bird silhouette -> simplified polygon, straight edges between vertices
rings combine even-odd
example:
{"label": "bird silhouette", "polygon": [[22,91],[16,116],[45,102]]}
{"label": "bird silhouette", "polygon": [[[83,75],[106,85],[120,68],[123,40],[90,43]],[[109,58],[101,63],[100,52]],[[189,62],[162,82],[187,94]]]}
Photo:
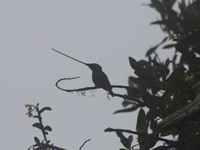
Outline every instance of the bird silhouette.
{"label": "bird silhouette", "polygon": [[102,71],[102,67],[99,65],[95,63],[90,64],[86,63],[83,62],[67,55],[59,51],[52,48],[53,51],[54,49],[54,51],[63,55],[74,60],[87,66],[92,70],[92,79],[95,85],[96,86],[101,88],[107,91],[112,95],[110,96],[114,96],[114,93],[113,93],[111,85],[106,74]]}

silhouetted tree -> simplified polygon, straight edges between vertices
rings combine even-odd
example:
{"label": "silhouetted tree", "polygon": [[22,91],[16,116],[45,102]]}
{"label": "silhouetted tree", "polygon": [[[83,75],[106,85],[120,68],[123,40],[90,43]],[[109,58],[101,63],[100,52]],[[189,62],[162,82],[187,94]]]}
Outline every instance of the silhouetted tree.
{"label": "silhouetted tree", "polygon": [[[125,132],[139,135],[138,136],[138,143],[141,149],[147,150],[153,148],[156,150],[167,149],[186,150],[190,149],[195,150],[200,149],[200,116],[199,118],[200,110],[200,56],[199,58],[200,50],[200,1],[196,0],[190,1],[186,4],[184,0],[180,1],[172,0],[151,0],[151,3],[147,5],[151,7],[160,13],[161,19],[150,24],[154,25],[158,25],[161,27],[162,31],[168,34],[161,42],[147,51],[146,56],[148,57],[148,61],[144,60],[137,61],[133,58],[129,56],[130,66],[135,72],[135,76],[129,76],[129,86],[134,88],[127,90],[129,97],[136,98],[145,104],[141,106],[136,102],[132,103],[125,101],[123,103],[123,107],[129,105],[130,107],[115,112],[117,113],[124,112],[130,112],[139,109],[136,129],[137,131],[118,129],[106,129],[106,131],[115,131],[120,138],[122,143],[126,149],[134,149],[131,144],[131,138],[126,138],[121,132]],[[172,59],[168,58],[164,61],[160,61],[159,57],[156,52],[157,48],[161,45],[165,43],[166,40],[171,40],[171,44],[163,46],[163,49],[173,49],[174,53]],[[171,141],[162,137],[171,135],[175,138]],[[179,12],[174,10],[173,6],[176,2],[179,7]],[[155,146],[158,141],[164,141],[164,145]],[[149,109],[146,113],[142,107],[146,107]]]}

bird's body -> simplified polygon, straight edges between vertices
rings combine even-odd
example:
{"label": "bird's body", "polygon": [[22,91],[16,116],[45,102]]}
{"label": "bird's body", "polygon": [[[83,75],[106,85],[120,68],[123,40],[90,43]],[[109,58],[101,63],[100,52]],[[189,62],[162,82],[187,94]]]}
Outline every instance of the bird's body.
{"label": "bird's body", "polygon": [[92,79],[95,85],[96,86],[101,88],[107,91],[113,96],[114,93],[112,92],[112,88],[107,76],[102,70],[102,67],[99,65],[94,63],[90,64],[85,63],[69,56],[54,49],[51,49],[61,54],[74,60],[87,66],[92,70]]}
{"label": "bird's body", "polygon": [[95,85],[102,88],[103,89],[107,91],[113,96],[112,88],[107,76],[102,70],[101,66],[97,64],[89,64],[88,66],[92,71],[92,79]]}

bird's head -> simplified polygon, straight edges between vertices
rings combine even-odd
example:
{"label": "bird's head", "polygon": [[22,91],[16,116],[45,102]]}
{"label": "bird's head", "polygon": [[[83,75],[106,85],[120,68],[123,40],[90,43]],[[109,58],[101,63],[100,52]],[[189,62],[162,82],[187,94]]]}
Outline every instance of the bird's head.
{"label": "bird's head", "polygon": [[89,68],[93,71],[102,71],[102,67],[99,65],[94,63],[92,64],[87,64]]}

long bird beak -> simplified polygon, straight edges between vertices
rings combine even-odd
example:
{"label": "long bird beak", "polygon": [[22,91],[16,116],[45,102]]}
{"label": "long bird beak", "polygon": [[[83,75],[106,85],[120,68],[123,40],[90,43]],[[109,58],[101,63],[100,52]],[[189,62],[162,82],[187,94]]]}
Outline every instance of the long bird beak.
{"label": "long bird beak", "polygon": [[67,55],[59,51],[52,48],[52,50],[56,51],[56,52],[61,54],[76,61],[83,64],[88,66],[89,65],[81,61]]}

